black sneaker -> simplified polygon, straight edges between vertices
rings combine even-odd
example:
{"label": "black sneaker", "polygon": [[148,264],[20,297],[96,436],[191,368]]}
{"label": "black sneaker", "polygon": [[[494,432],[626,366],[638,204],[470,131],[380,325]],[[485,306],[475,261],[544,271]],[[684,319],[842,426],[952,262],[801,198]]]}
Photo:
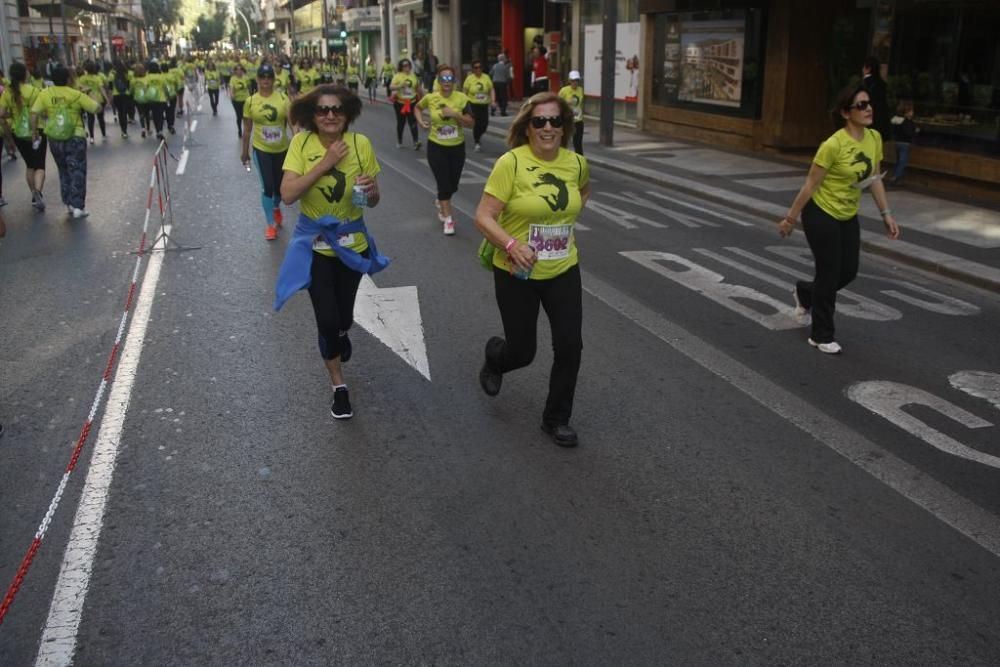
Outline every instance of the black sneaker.
{"label": "black sneaker", "polygon": [[349,398],[349,393],[347,387],[340,387],[335,390],[333,402],[331,406],[331,415],[336,419],[347,419],[352,418],[353,414]]}
{"label": "black sneaker", "polygon": [[578,437],[574,429],[567,424],[551,424],[543,422],[541,426],[542,430],[551,437],[555,444],[561,447],[571,448],[578,446]]}
{"label": "black sneaker", "polygon": [[479,374],[479,381],[484,392],[489,396],[495,396],[499,394],[502,384],[502,373],[497,372],[492,369],[489,362],[489,351],[493,348],[501,347],[505,343],[504,339],[494,336],[489,339],[486,345],[486,350],[484,356],[484,363]]}
{"label": "black sneaker", "polygon": [[340,336],[341,340],[341,350],[340,357],[341,363],[345,363],[351,360],[352,354],[352,345],[348,335],[346,332]]}

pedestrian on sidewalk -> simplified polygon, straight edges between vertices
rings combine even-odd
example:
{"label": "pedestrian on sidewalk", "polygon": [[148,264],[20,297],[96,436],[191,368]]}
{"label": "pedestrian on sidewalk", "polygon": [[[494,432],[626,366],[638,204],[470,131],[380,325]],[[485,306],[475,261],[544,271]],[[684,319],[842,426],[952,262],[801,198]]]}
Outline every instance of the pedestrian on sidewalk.
{"label": "pedestrian on sidewalk", "polygon": [[477,227],[494,250],[492,264],[496,300],[502,319],[505,338],[493,337],[487,341],[484,362],[478,379],[486,395],[497,396],[505,373],[528,366],[535,359],[539,306],[544,308],[550,323],[554,358],[541,427],[558,446],[571,447],[578,444],[577,433],[569,426],[582,351],[582,290],[574,228],[577,219],[590,195],[589,168],[586,159],[566,149],[574,114],[566,102],[553,92],[535,94],[522,105],[506,138],[510,150],[498,159],[488,179],[474,219]]}
{"label": "pedestrian on sidewalk", "polygon": [[874,119],[871,127],[880,134],[883,144],[892,140],[891,125],[890,120],[892,115],[889,108],[887,98],[887,85],[881,76],[881,64],[878,58],[870,55],[863,63],[861,88],[867,92],[874,111]]}
{"label": "pedestrian on sidewalk", "polygon": [[549,66],[545,48],[541,46],[534,46],[531,51],[531,89],[533,93],[544,92],[549,91],[549,78],[548,80]]}
{"label": "pedestrian on sidewalk", "polygon": [[[436,181],[437,193],[435,204],[438,210],[438,219],[442,223],[444,235],[455,235],[455,225],[452,215],[450,200],[457,191],[466,158],[464,129],[474,126],[472,107],[468,96],[455,90],[455,71],[450,65],[440,65],[437,80],[441,92],[432,92],[422,98],[415,106],[416,121],[428,132],[427,160]],[[424,110],[430,118],[425,119]]]}
{"label": "pedestrian on sidewalk", "polygon": [[914,120],[914,106],[912,100],[902,100],[897,107],[897,113],[891,120],[896,152],[896,162],[893,174],[888,183],[894,185],[899,185],[903,178],[909,159],[911,145],[920,131]]}
{"label": "pedestrian on sidewalk", "polygon": [[348,333],[353,323],[354,304],[362,276],[380,271],[388,265],[388,259],[380,255],[364,223],[364,208],[377,206],[380,199],[377,177],[380,167],[370,140],[365,136],[348,130],[363,110],[361,100],[344,86],[322,85],[293,103],[290,112],[291,123],[303,130],[293,138],[283,167],[282,198],[288,206],[300,201],[301,214],[279,274],[275,306],[278,310],[297,289],[308,288],[318,329],[320,351],[334,391],[331,415],[337,419],[351,418],[353,413],[342,367],[352,357],[352,346]]}
{"label": "pedestrian on sidewalk", "polygon": [[253,155],[260,181],[262,206],[266,222],[265,239],[269,241],[277,240],[278,230],[284,222],[280,207],[283,166],[292,133],[288,120],[290,104],[289,98],[285,93],[275,89],[276,83],[275,69],[271,65],[264,63],[257,70],[258,92],[250,96],[245,103],[244,110],[241,162],[248,167],[250,163],[250,146],[252,137]]}
{"label": "pedestrian on sidewalk", "polygon": [[463,92],[470,99],[472,113],[474,120],[473,135],[475,152],[481,151],[480,141],[489,124],[489,117],[488,110],[496,101],[494,90],[494,85],[489,75],[483,73],[482,63],[478,60],[474,60],[471,65],[473,71],[465,79],[463,83]]}
{"label": "pedestrian on sidewalk", "polygon": [[833,114],[836,124],[843,126],[819,146],[804,184],[785,217],[778,222],[781,237],[790,235],[799,216],[815,262],[814,281],[798,281],[793,291],[796,315],[803,318],[810,313],[812,317],[811,334],[807,342],[826,354],[839,354],[843,349],[835,340],[834,313],[837,292],[852,282],[858,273],[860,242],[860,227],[857,213],[862,191],[869,187],[881,214],[888,238],[899,239],[900,230],[892,214],[879,170],[883,156],[881,136],[871,128],[874,112],[868,92],[860,87],[848,87],[839,96]]}
{"label": "pedestrian on sidewalk", "polygon": [[40,92],[31,107],[30,122],[33,141],[41,142],[39,122],[44,117],[44,132],[49,142],[49,148],[56,163],[60,179],[61,199],[74,220],[85,218],[89,215],[85,208],[87,172],[87,140],[82,118],[83,112],[95,113],[99,105],[87,95],[68,86],[70,75],[66,67],[53,68],[52,75],[53,86]]}
{"label": "pedestrian on sidewalk", "polygon": [[[497,61],[490,70],[490,77],[494,85],[495,95],[495,106],[499,108],[500,116],[506,116],[510,92],[510,88],[513,78],[513,74],[512,67],[504,53],[499,53]],[[491,114],[495,111],[491,107]]]}
{"label": "pedestrian on sidewalk", "polygon": [[[47,141],[44,135],[40,137],[38,144],[33,143],[30,119],[30,112],[33,104],[41,90],[27,81],[28,71],[24,63],[13,63],[10,68],[10,84],[0,97],[0,116],[3,120],[5,134],[10,134],[12,141],[24,159],[26,180],[32,195],[32,206],[40,212],[46,210],[42,192],[45,181],[45,170]],[[0,190],[0,201],[3,201],[1,189]],[[0,189],[2,186],[2,176],[0,176]]]}
{"label": "pedestrian on sidewalk", "polygon": [[419,150],[421,146],[418,133],[416,117],[414,111],[414,106],[419,98],[425,93],[418,77],[412,72],[412,62],[405,58],[400,60],[397,72],[390,83],[390,88],[396,119],[397,148],[402,148],[403,126],[409,124],[414,150]]}
{"label": "pedestrian on sidewalk", "polygon": [[579,71],[574,70],[569,73],[569,84],[561,88],[559,92],[559,96],[567,101],[574,114],[574,122],[573,143],[575,152],[580,155],[583,155],[583,134],[584,130],[583,121],[583,90],[580,84],[581,78]]}

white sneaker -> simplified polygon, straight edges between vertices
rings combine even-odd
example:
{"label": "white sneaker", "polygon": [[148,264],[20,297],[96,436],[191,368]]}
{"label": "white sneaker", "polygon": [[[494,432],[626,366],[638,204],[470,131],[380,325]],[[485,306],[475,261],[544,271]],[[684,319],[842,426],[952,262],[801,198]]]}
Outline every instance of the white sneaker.
{"label": "white sneaker", "polygon": [[443,233],[450,236],[455,234],[455,224],[451,216],[449,216],[443,220]]}
{"label": "white sneaker", "polygon": [[809,314],[809,310],[802,305],[798,296],[797,289],[796,287],[793,287],[792,295],[795,306],[794,313],[797,317],[802,318]]}
{"label": "white sneaker", "polygon": [[85,209],[73,208],[72,211],[72,215],[73,219],[82,219],[88,217],[89,213]]}
{"label": "white sneaker", "polygon": [[403,144],[401,143],[397,143],[396,145],[397,149],[399,149],[403,148]]}
{"label": "white sneaker", "polygon": [[808,338],[808,344],[827,354],[839,354],[842,352],[842,348],[837,342],[833,341],[826,343],[817,343],[812,338]]}
{"label": "white sneaker", "polygon": [[475,143],[474,150],[474,152],[481,152],[482,149],[480,144],[479,143]]}

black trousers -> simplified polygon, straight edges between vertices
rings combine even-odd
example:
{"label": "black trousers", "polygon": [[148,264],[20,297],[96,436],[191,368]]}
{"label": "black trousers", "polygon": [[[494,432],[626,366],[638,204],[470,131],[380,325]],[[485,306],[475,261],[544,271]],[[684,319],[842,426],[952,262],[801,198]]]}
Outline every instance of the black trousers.
{"label": "black trousers", "polygon": [[167,127],[172,130],[175,125],[175,121],[177,106],[177,96],[170,98],[168,98],[165,104],[165,114]]}
{"label": "black trousers", "polygon": [[582,353],[582,289],[579,267],[575,266],[564,273],[549,280],[521,280],[494,266],[495,293],[504,328],[505,342],[486,350],[486,360],[494,371],[505,373],[527,366],[534,360],[537,344],[537,323],[540,304],[545,310],[550,324],[554,358],[550,376],[549,389],[542,420],[549,425],[569,424]]}
{"label": "black trousers", "polygon": [[404,105],[398,102],[394,102],[394,106],[397,122],[396,132],[397,134],[397,143],[402,143],[403,129],[405,124],[409,124],[412,137],[414,144],[418,141],[418,132],[416,119],[412,109],[412,102],[410,113],[404,115],[402,112]]}
{"label": "black trousers", "polygon": [[243,133],[243,129],[244,101],[237,101],[233,100],[232,103],[236,116],[236,120],[238,131],[238,136],[242,139]]}
{"label": "black trousers", "polygon": [[479,144],[481,138],[486,131],[489,123],[489,104],[471,104],[472,113],[474,120],[473,135],[474,143]]}
{"label": "black trousers", "polygon": [[141,104],[134,104],[138,112],[140,129],[149,132],[151,125],[152,104],[143,103]]}
{"label": "black trousers", "polygon": [[131,96],[126,95],[113,95],[113,101],[117,115],[120,128],[123,134],[127,134],[128,117],[132,114],[131,108],[133,103]]}
{"label": "black trousers", "polygon": [[211,107],[214,115],[218,114],[217,113],[220,91],[219,89],[208,89],[208,93],[210,100]]}
{"label": "black trousers", "polygon": [[427,153],[427,160],[437,183],[437,200],[449,201],[458,188],[466,157],[464,143],[454,146],[443,146],[428,140]]}
{"label": "black trousers", "polygon": [[162,134],[164,122],[164,116],[167,112],[167,108],[170,103],[169,100],[166,102],[155,102],[148,105],[151,111],[154,127],[157,134]]}
{"label": "black trousers", "polygon": [[860,227],[857,215],[847,221],[840,221],[829,215],[811,200],[802,211],[803,228],[815,261],[815,276],[813,282],[798,281],[795,286],[801,305],[811,310],[812,320],[811,338],[817,343],[828,343],[834,340],[834,314],[837,291],[852,283],[859,269]]}
{"label": "black trousers", "polygon": [[[312,252],[311,283],[308,289],[314,310],[318,331],[318,341],[320,353],[323,359],[328,360],[339,357],[342,351],[341,332],[347,332],[353,323],[353,310],[362,274],[351,270],[337,258]],[[367,251],[363,255],[367,256]]]}
{"label": "black trousers", "polygon": [[573,144],[575,152],[580,155],[583,155],[583,141],[584,125],[583,121],[576,121],[574,125]]}
{"label": "black trousers", "polygon": [[497,104],[502,115],[506,115],[509,98],[509,83],[505,82],[495,82],[495,92]]}
{"label": "black trousers", "polygon": [[87,123],[89,135],[92,140],[95,136],[94,132],[95,126],[95,117],[98,122],[102,137],[106,137],[106,130],[105,109],[103,104],[101,104],[97,111],[93,113],[85,112],[87,119]]}
{"label": "black trousers", "polygon": [[265,197],[272,199],[279,196],[283,173],[282,167],[287,153],[283,151],[278,153],[271,153],[252,148],[253,155],[256,161],[261,181],[262,191]]}

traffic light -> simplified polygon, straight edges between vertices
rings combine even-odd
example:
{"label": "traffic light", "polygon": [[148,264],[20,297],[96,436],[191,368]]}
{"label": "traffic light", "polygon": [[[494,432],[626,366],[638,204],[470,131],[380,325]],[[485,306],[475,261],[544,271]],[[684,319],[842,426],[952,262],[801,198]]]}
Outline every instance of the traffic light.
{"label": "traffic light", "polygon": [[345,22],[339,22],[339,36],[342,40],[347,37],[347,31]]}

